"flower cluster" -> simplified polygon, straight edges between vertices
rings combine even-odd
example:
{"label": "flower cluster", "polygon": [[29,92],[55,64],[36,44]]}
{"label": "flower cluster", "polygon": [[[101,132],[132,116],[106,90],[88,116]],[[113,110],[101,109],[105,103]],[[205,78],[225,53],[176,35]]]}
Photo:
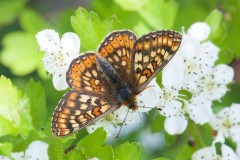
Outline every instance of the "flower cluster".
{"label": "flower cluster", "polygon": [[[161,89],[154,78],[144,91],[136,97],[137,104],[139,108],[136,113],[126,107],[122,107],[115,112],[101,119],[94,124],[87,127],[88,132],[92,132],[100,127],[104,127],[109,136],[114,135],[119,131],[119,124],[129,125],[141,121],[140,117],[143,112],[147,112],[153,108],[158,108],[160,114],[166,117],[164,124],[164,128],[170,135],[181,134],[186,130],[188,123],[188,118],[197,124],[202,125],[208,123],[218,133],[211,146],[201,149],[193,154],[192,158],[195,160],[200,159],[215,159],[219,157],[225,157],[234,159],[240,155],[240,105],[236,104],[224,109],[215,115],[212,108],[213,101],[219,101],[225,95],[228,90],[227,86],[233,79],[234,73],[232,68],[224,64],[215,65],[220,49],[210,41],[206,39],[210,36],[210,27],[205,23],[201,22],[197,22],[190,27],[186,33],[183,29],[183,40],[178,52],[169,63],[162,71],[162,87]],[[40,46],[40,50],[47,52],[43,59],[44,65],[47,71],[53,75],[53,83],[56,89],[65,89],[67,84],[64,78],[69,65],[72,59],[79,55],[80,41],[76,35],[72,33],[66,33],[61,40],[56,32],[52,30],[46,30],[39,32],[36,37]],[[229,147],[225,144],[225,138],[231,138],[237,145],[236,153]],[[221,144],[222,155],[216,154],[215,144],[219,141]],[[185,98],[185,93],[190,93],[191,98]]]}
{"label": "flower cluster", "polygon": [[[227,91],[226,85],[232,81],[233,77],[233,69],[226,65],[222,64],[215,66],[214,64],[218,57],[219,48],[211,42],[206,40],[210,33],[210,29],[208,25],[201,22],[199,22],[192,25],[186,33],[183,30],[183,40],[179,51],[176,55],[163,70],[162,81],[164,87],[160,96],[160,102],[158,106],[163,109],[159,113],[167,117],[164,125],[167,132],[172,135],[177,134],[181,134],[186,128],[188,122],[187,117],[191,118],[194,122],[201,125],[209,122],[213,114],[211,106],[213,100],[219,100]],[[185,90],[191,93],[192,97],[190,100],[183,99],[181,95],[177,94],[182,90]],[[181,99],[184,104],[180,103],[179,99]],[[187,113],[188,117],[185,116]]]}

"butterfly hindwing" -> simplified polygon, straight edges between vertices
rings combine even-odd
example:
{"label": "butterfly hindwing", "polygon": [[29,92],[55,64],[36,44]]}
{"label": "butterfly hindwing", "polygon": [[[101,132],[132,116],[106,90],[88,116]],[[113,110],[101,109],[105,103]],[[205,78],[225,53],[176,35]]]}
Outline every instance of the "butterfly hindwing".
{"label": "butterfly hindwing", "polygon": [[55,136],[64,136],[70,134],[79,130],[84,127],[85,127],[99,119],[111,113],[117,109],[118,109],[118,105],[116,104],[115,103],[111,97],[104,96],[100,94],[98,94],[87,92],[76,90],[72,90],[65,94],[59,102],[59,103],[54,112],[52,120],[52,131]]}
{"label": "butterfly hindwing", "polygon": [[135,42],[132,56],[131,69],[131,73],[132,79],[134,83],[134,86],[138,92],[140,92],[145,89],[145,88],[156,75],[170,60],[175,54],[177,51],[180,45],[182,36],[177,32],[165,30],[161,30],[163,31],[158,31],[152,32],[141,37]]}

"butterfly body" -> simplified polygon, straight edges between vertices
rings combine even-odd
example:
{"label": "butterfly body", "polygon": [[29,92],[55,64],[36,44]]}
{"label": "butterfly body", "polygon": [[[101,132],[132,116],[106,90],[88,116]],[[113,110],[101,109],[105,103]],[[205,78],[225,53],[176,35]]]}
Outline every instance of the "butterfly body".
{"label": "butterfly body", "polygon": [[54,112],[52,120],[52,131],[55,136],[64,136],[70,134],[79,130],[107,115],[112,113],[124,105],[135,111],[139,108],[136,104],[136,96],[143,91],[150,82],[163,67],[167,64],[177,51],[181,42],[181,35],[176,32],[167,30],[151,32],[137,39],[136,35],[130,31],[124,30],[113,32],[108,35],[99,47],[98,54],[90,53],[84,54],[73,60],[66,74],[68,86],[73,90],[66,93],[59,102]]}
{"label": "butterfly body", "polygon": [[119,106],[124,105],[129,107],[130,109],[135,110],[137,109],[137,106],[135,104],[135,96],[137,95],[134,91],[132,87],[129,83],[127,83],[125,79],[121,78],[121,77],[118,73],[104,58],[97,54],[96,59],[98,69],[102,72],[107,81],[113,92],[112,94]]}

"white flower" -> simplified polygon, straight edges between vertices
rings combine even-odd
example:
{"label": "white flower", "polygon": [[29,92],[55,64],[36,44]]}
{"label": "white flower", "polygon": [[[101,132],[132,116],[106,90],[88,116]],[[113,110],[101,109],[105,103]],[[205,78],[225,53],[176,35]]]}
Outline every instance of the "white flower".
{"label": "white flower", "polygon": [[53,83],[54,87],[58,90],[63,90],[67,88],[68,86],[66,80],[66,73],[72,60],[78,56],[79,56],[80,42],[79,38],[78,37],[75,33],[69,32],[64,34],[61,40],[60,39],[58,33],[53,30],[51,30],[47,29],[40,32],[36,35],[37,41],[40,47],[40,50],[45,52],[43,59],[44,66],[47,71],[51,74],[53,75]]}
{"label": "white flower", "polygon": [[232,81],[233,79],[234,73],[232,68],[226,65],[222,64],[213,68],[212,73],[204,76],[202,79],[202,83],[200,86],[202,94],[204,94],[204,97],[206,97],[210,100],[220,100],[225,94],[228,90],[226,85]]}
{"label": "white flower", "polygon": [[[117,135],[119,131],[121,126],[120,124],[127,125],[133,124],[141,122],[141,115],[143,112],[147,112],[149,111],[156,106],[159,101],[159,94],[161,90],[156,81],[156,79],[153,79],[146,88],[143,92],[136,96],[136,104],[139,108],[135,111],[134,111],[130,109],[126,106],[122,106],[116,111],[104,117],[93,124],[87,127],[88,132],[90,133],[94,131],[98,128],[103,127],[107,133],[108,137],[109,136]],[[131,127],[132,129],[136,127]]]}
{"label": "white flower", "polygon": [[[168,134],[172,135],[176,134],[180,134],[184,132],[186,128],[188,123],[187,119],[184,115],[184,111],[185,112],[182,107],[182,103],[178,100],[178,95],[179,89],[173,87],[169,85],[165,79],[165,77],[163,77],[162,82],[164,87],[161,91],[159,96],[160,100],[156,107],[160,109],[159,112],[160,114],[166,117],[164,124],[164,127]],[[174,85],[174,81],[170,84]]]}
{"label": "white flower", "polygon": [[[31,142],[25,152],[20,152],[12,153],[11,157],[15,160],[47,160],[49,159],[48,154],[48,144],[38,140],[36,141]],[[0,159],[3,160],[10,160],[10,158],[2,156],[0,156]]]}
{"label": "white flower", "polygon": [[217,131],[218,134],[215,141],[223,143],[224,142],[224,138],[231,138],[234,142],[239,143],[240,143],[240,104],[232,104],[229,108],[225,108],[220,111],[210,122],[210,124],[213,128],[213,129]]}
{"label": "white flower", "polygon": [[212,146],[203,148],[195,152],[192,156],[192,160],[239,160],[240,158],[231,148],[224,144],[222,144],[221,147],[221,153],[223,154],[219,155],[216,152],[216,150],[214,146]]}
{"label": "white flower", "polygon": [[210,28],[206,23],[202,22],[197,22],[193,24],[193,26],[192,24],[188,30],[188,35],[192,36],[193,37],[194,37],[200,41],[203,41],[207,39],[210,34]]}

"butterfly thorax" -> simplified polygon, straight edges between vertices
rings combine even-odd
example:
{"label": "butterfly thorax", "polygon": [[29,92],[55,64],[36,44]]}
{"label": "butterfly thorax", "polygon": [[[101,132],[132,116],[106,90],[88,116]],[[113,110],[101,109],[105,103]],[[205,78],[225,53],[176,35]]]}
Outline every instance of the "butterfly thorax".
{"label": "butterfly thorax", "polygon": [[137,109],[137,106],[135,104],[135,95],[130,85],[121,77],[120,76],[117,72],[103,57],[99,56],[97,56],[97,62],[99,70],[102,72],[113,92],[112,95],[115,99],[119,105],[125,105],[129,107],[130,109],[135,110]]}

